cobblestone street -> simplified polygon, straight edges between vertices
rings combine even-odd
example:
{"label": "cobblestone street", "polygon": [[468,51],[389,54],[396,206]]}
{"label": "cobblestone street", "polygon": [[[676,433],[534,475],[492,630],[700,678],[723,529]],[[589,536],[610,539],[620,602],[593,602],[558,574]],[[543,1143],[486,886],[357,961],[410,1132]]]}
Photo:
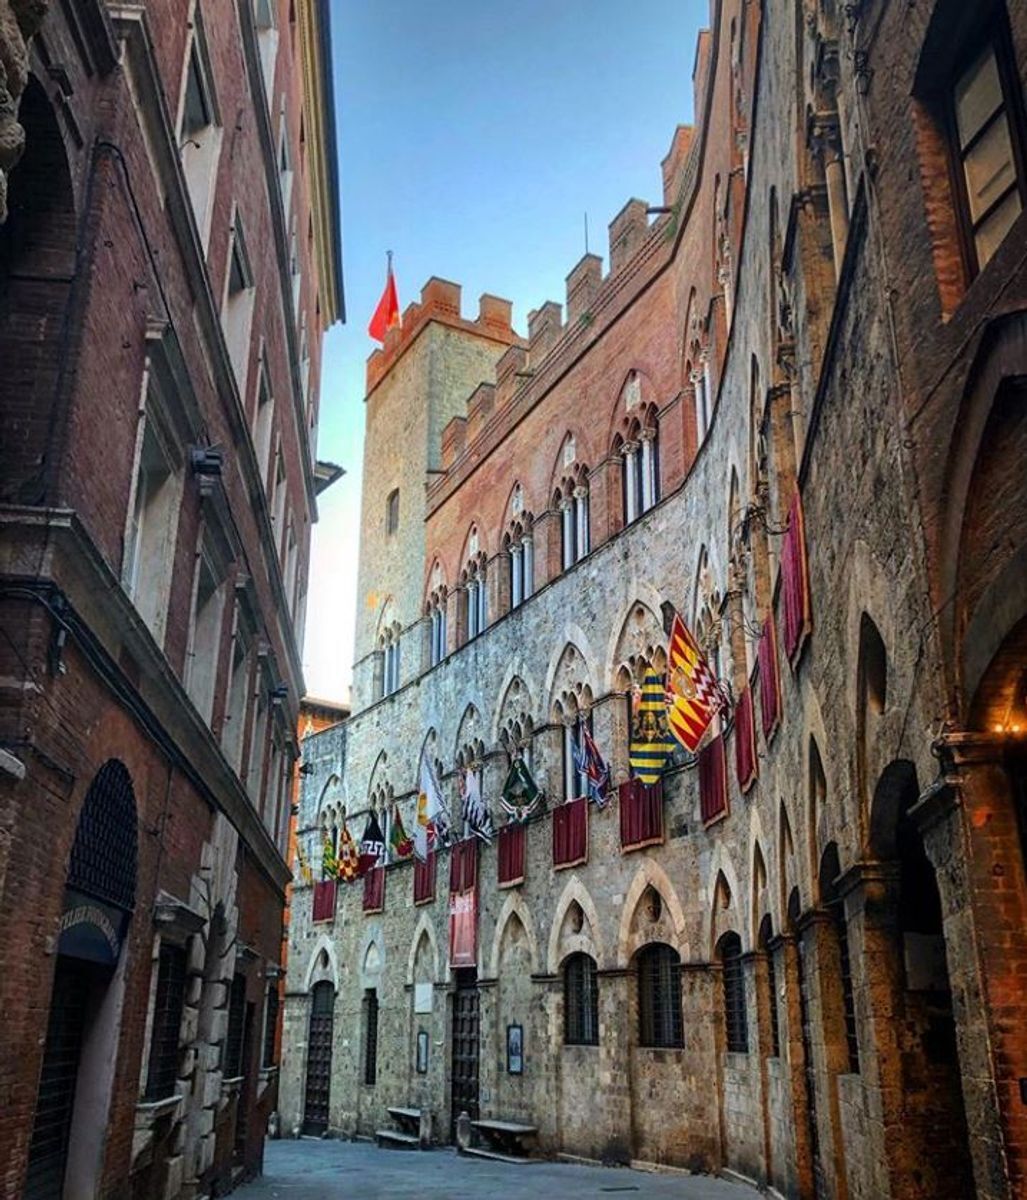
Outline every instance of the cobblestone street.
{"label": "cobblestone street", "polygon": [[645,1197],[675,1197],[679,1200],[745,1200],[757,1194],[747,1187],[707,1177],[655,1173],[538,1161],[522,1166],[458,1157],[452,1149],[441,1149],[427,1153],[380,1150],[371,1144],[329,1140],[271,1141],[266,1147],[264,1176],[233,1193],[242,1200],[327,1200],[419,1197],[458,1200],[489,1196],[512,1200],[536,1200],[558,1196],[563,1200],[610,1195]]}

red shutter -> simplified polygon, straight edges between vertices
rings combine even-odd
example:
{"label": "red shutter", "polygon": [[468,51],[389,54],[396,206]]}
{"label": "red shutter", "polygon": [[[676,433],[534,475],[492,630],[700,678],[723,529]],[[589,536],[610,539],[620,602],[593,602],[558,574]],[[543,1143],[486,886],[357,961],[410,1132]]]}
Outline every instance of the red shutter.
{"label": "red shutter", "polygon": [[776,631],[773,613],[765,620],[758,648],[758,659],[760,682],[760,700],[762,729],[765,739],[769,740],[780,722],[781,714],[781,694],[777,652]]}
{"label": "red shutter", "polygon": [[794,665],[803,643],[811,628],[811,611],[803,511],[800,494],[797,490],[790,509],[787,529],[784,536],[781,551],[781,587],[784,615],[784,645],[789,661]]}
{"label": "red shutter", "polygon": [[586,862],[588,858],[588,797],[583,797],[565,803],[553,809],[552,835],[553,839],[553,865],[558,868],[565,868]]}
{"label": "red shutter", "polygon": [[743,793],[751,787],[757,776],[757,765],[753,698],[751,685],[746,684],[736,704],[734,729],[736,770],[739,785]]}
{"label": "red shutter", "polygon": [[424,863],[416,858],[414,862],[414,904],[419,905],[429,903],[435,900],[436,855],[434,850],[430,850]]}
{"label": "red shutter", "polygon": [[334,920],[336,908],[337,880],[331,879],[314,883],[312,920],[316,922]]}
{"label": "red shutter", "polygon": [[385,866],[378,866],[368,871],[364,876],[363,909],[365,913],[381,912],[384,907],[385,873]]}
{"label": "red shutter", "polygon": [[502,827],[498,834],[498,886],[502,888],[514,886],[523,882],[525,877],[525,854],[526,836],[524,823],[512,822]]}
{"label": "red shutter", "polygon": [[622,850],[633,850],[656,844],[662,844],[664,840],[662,783],[658,781],[648,787],[635,777],[621,784],[618,793],[620,816],[620,833]]}
{"label": "red shutter", "polygon": [[450,894],[459,894],[474,889],[477,881],[477,838],[471,837],[455,844],[450,850]]}
{"label": "red shutter", "polygon": [[726,762],[723,735],[718,735],[700,751],[698,764],[701,816],[704,823],[708,823],[727,813]]}

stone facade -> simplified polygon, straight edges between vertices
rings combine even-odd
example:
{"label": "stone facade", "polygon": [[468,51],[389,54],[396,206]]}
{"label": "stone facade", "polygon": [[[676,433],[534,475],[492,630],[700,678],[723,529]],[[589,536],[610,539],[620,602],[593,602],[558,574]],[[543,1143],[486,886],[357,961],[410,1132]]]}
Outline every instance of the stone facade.
{"label": "stone facade", "polygon": [[[532,1122],[543,1151],[723,1171],[793,1197],[1015,1197],[1027,1186],[1021,1078],[1027,1077],[1027,880],[1023,840],[1027,662],[1027,490],[1019,464],[1026,431],[1024,223],[1021,152],[1007,156],[1003,237],[968,223],[949,111],[969,79],[987,74],[989,120],[1007,120],[1013,147],[1022,143],[1027,21],[1024,4],[715,2],[695,60],[696,128],[675,131],[656,220],[632,200],[611,224],[610,273],[588,256],[569,273],[565,313],[550,301],[529,316],[526,344],[513,342],[426,452],[368,411],[364,529],[385,519],[385,474],[425,475],[426,506],[400,510],[403,561],[364,544],[353,716],[329,744],[304,747],[339,778],[309,778],[300,797],[299,836],[312,863],[343,816],[358,841],[369,804],[412,825],[421,753],[437,760],[458,828],[457,767],[479,767],[494,814],[511,752],[524,754],[547,793],[546,811],[528,824],[524,883],[499,887],[496,846],[479,848],[476,971],[449,969],[448,851],[438,855],[435,900],[415,906],[410,863],[388,865],[382,911],[363,913],[361,886],[340,884],[336,909],[313,921],[311,888],[295,888],[287,994],[283,1129],[304,1127],[312,991],[327,983],[332,1000],[327,1128],[365,1135],[386,1124],[390,1104],[429,1109],[438,1140],[449,1140],[456,1107]],[[622,851],[618,799],[589,813],[587,862],[554,870],[551,813],[565,797],[564,726],[586,712],[617,786],[628,777],[630,691],[647,669],[664,669],[668,605],[695,630],[736,703],[725,723],[727,812],[704,810],[696,760],[680,753],[663,777],[663,844]],[[403,330],[386,360],[371,358],[367,390],[396,387],[405,414],[430,391],[430,371]],[[644,1032],[645,971],[655,945],[668,964],[683,1026],[657,1038]],[[569,959],[583,953],[596,966],[598,1037],[568,1038]],[[456,1097],[455,1026],[472,990],[479,1017],[477,1088]],[[745,688],[756,703],[756,782],[735,770]],[[400,674],[390,681],[376,634],[386,609]],[[507,1026],[524,1028],[524,1073],[508,1071]],[[532,542],[532,588],[518,587],[511,554]],[[566,548],[583,506],[589,514],[585,553]],[[777,662],[780,716],[762,724]],[[809,629],[802,624],[802,545],[808,566]],[[637,471],[656,461],[659,482],[633,490]],[[429,1035],[427,1071],[416,1070],[417,1033]],[[434,640],[438,611],[447,613],[442,661]],[[484,583],[485,629],[469,613]]]}
{"label": "stone facade", "polygon": [[0,5],[0,180],[8,205],[0,236],[0,915],[5,933],[0,963],[0,1196],[195,1198],[224,1193],[261,1166],[267,1120],[276,1106],[275,1007],[280,972],[291,774],[302,682],[300,653],[310,531],[320,479],[315,449],[322,332],[341,310],[337,200],[325,166],[334,158],[326,3],[135,3],[11,1]]}

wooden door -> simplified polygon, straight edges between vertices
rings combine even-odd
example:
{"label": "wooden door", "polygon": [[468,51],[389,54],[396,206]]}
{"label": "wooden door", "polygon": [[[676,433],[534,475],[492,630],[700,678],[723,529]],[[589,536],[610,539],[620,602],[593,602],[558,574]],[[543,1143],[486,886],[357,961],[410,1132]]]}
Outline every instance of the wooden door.
{"label": "wooden door", "polygon": [[455,1138],[456,1118],[465,1110],[473,1121],[479,1117],[479,1066],[480,1044],[479,995],[474,971],[458,973],[457,989],[454,995],[452,1053],[452,1085],[451,1108],[452,1134]]}
{"label": "wooden door", "polygon": [[322,982],[315,985],[312,994],[307,1056],[307,1069],[303,1133],[320,1135],[328,1128],[332,1054],[334,990],[330,983]]}
{"label": "wooden door", "polygon": [[58,956],[29,1154],[28,1171],[23,1194],[24,1200],[58,1200],[62,1196],[77,1077],[88,1003],[96,978],[96,969],[84,961]]}

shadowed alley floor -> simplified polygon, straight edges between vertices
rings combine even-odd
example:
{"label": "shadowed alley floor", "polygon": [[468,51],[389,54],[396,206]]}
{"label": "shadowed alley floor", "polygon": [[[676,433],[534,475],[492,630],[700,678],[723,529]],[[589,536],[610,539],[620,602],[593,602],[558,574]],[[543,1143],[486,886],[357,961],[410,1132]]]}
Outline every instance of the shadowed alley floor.
{"label": "shadowed alley floor", "polygon": [[363,1200],[411,1197],[462,1200],[489,1196],[512,1200],[536,1200],[557,1196],[564,1200],[611,1195],[646,1197],[675,1197],[679,1200],[752,1200],[758,1193],[747,1187],[711,1178],[536,1161],[522,1166],[458,1157],[452,1149],[440,1149],[429,1152],[380,1150],[372,1144],[329,1140],[270,1141],[266,1147],[264,1176],[233,1193],[242,1200],[330,1200],[359,1197]]}

